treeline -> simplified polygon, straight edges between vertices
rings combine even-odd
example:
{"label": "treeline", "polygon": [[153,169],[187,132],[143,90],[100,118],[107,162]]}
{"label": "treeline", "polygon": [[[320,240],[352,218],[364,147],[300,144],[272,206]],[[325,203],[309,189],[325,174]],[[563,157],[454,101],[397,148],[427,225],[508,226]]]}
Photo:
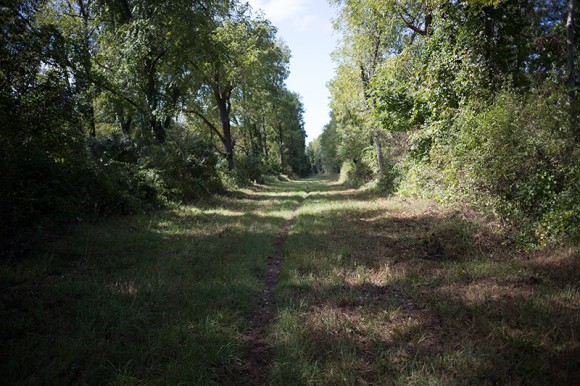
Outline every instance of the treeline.
{"label": "treeline", "polygon": [[580,160],[576,68],[578,60],[578,11],[573,0],[480,0],[458,1],[426,0],[334,0],[339,9],[336,26],[343,36],[335,55],[339,67],[331,83],[332,119],[321,136],[308,147],[312,168],[320,172],[342,172],[344,180],[358,185],[373,181],[378,188],[405,195],[431,197],[443,202],[466,204],[495,215],[507,225],[517,225],[520,241],[538,243],[580,239]]}
{"label": "treeline", "polygon": [[116,213],[123,213],[192,198],[277,173],[303,175],[309,173],[309,164],[304,153],[305,141],[302,104],[299,96],[287,89],[284,82],[288,74],[289,50],[276,36],[276,29],[260,15],[256,15],[246,3],[235,0],[5,0],[0,7],[0,123],[0,160],[2,167],[0,182],[0,240],[3,247],[22,243],[31,230],[42,230],[66,223]]}

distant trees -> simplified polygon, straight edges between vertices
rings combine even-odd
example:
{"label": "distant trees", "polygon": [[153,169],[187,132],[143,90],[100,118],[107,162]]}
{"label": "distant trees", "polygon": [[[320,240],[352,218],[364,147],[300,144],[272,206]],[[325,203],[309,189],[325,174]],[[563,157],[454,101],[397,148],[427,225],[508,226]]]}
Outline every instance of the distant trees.
{"label": "distant trees", "polygon": [[580,215],[580,193],[576,187],[578,171],[577,110],[575,70],[578,49],[575,2],[502,0],[474,0],[452,4],[444,1],[337,0],[330,2],[340,7],[336,25],[344,37],[335,54],[338,65],[337,73],[330,86],[336,131],[323,134],[334,138],[329,144],[350,171],[351,179],[359,183],[378,179],[406,194],[434,196],[443,201],[464,201],[488,210],[505,219],[522,222],[526,237],[544,240],[565,235],[578,238],[576,223]]}
{"label": "distant trees", "polygon": [[307,149],[307,153],[311,167],[312,173],[329,174],[334,174],[339,173],[342,161],[338,153],[339,138],[336,130],[337,128],[337,124],[334,116],[331,116],[330,122],[325,126],[322,134],[308,145]]}
{"label": "distant trees", "polygon": [[[240,1],[211,0],[202,2],[191,0],[162,1],[152,0],[7,0],[0,8],[2,31],[0,39],[0,112],[3,124],[0,146],[3,165],[10,165],[3,174],[0,195],[3,223],[3,238],[11,238],[22,228],[51,222],[126,210],[144,205],[152,205],[220,189],[220,181],[244,183],[248,178],[259,179],[265,173],[305,174],[308,168],[304,147],[303,110],[299,97],[287,90],[284,82],[288,74],[289,49],[277,39],[275,28],[265,19],[254,16],[248,5]],[[56,210],[52,203],[64,207],[59,216],[46,215]]]}

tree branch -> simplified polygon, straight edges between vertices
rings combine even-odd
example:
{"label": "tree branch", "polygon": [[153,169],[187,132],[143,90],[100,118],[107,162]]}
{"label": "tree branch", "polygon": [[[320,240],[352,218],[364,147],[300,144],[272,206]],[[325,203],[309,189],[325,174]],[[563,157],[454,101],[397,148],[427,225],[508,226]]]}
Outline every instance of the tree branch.
{"label": "tree branch", "polygon": [[402,20],[406,26],[415,32],[423,36],[427,34],[427,30],[424,30],[417,27],[413,24],[413,21],[409,21],[406,19],[405,18],[399,9],[397,9],[397,12]]}
{"label": "tree branch", "polygon": [[207,119],[203,114],[195,110],[185,110],[186,112],[191,113],[195,115],[201,119],[210,129],[211,131],[215,133],[224,144],[226,142],[224,137],[221,133],[212,122]]}
{"label": "tree branch", "polygon": [[104,89],[121,98],[130,104],[134,107],[140,112],[144,112],[144,110],[135,102],[128,97],[120,93],[111,86],[110,86],[104,82],[97,82],[91,75],[88,71],[86,71],[86,75],[88,79],[90,82],[98,87],[102,87]]}

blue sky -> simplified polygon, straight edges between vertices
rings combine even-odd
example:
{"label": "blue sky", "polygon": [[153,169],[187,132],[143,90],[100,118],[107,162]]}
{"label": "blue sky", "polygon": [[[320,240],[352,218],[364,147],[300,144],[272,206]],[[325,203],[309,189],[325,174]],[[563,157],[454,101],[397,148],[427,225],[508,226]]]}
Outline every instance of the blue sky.
{"label": "blue sky", "polygon": [[290,75],[286,83],[290,90],[297,92],[301,95],[305,109],[305,128],[308,136],[307,142],[313,141],[321,132],[324,126],[329,120],[329,93],[326,85],[334,75],[334,66],[330,55],[336,44],[337,34],[333,31],[331,19],[334,15],[336,10],[330,6],[326,0],[247,0],[254,10],[261,9],[265,15],[278,29],[278,35],[290,48],[292,55],[290,62]]}

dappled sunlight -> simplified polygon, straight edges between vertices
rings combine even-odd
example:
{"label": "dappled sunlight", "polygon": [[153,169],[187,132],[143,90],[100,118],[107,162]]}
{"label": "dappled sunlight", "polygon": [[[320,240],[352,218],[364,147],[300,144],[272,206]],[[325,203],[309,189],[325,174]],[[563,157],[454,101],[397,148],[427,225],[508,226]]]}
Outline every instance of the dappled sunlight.
{"label": "dappled sunlight", "polygon": [[281,191],[256,191],[248,189],[240,189],[241,195],[235,195],[235,197],[239,197],[243,199],[255,199],[274,200],[279,199],[277,200],[289,199],[293,200],[298,199],[302,199],[306,196],[305,192],[299,190]]}
{"label": "dappled sunlight", "polygon": [[346,189],[342,190],[338,190],[318,191],[312,191],[308,196],[315,199],[321,198],[325,199],[342,198],[348,199],[361,197],[361,191],[356,189]]}
{"label": "dappled sunlight", "polygon": [[[309,180],[301,183],[279,182],[273,190],[254,192],[255,186],[191,205],[79,227],[78,234],[52,244],[44,272],[58,272],[59,280],[41,281],[3,293],[0,300],[14,294],[30,304],[48,303],[35,317],[45,315],[46,308],[58,304],[63,316],[44,327],[55,338],[96,349],[104,339],[115,339],[123,347],[107,355],[125,355],[125,347],[137,347],[128,355],[145,364],[152,359],[146,354],[171,355],[189,366],[227,366],[224,383],[235,383],[246,346],[252,346],[250,329],[261,339],[269,339],[273,349],[270,368],[274,385],[290,379],[292,384],[422,384],[426,379],[438,383],[472,383],[473,379],[515,371],[513,366],[522,366],[549,380],[549,367],[566,374],[575,366],[580,332],[580,293],[577,283],[580,267],[577,250],[569,248],[550,252],[499,252],[493,233],[484,224],[474,223],[452,211],[434,207],[432,202],[386,198],[330,185],[330,181]],[[3,323],[19,326],[35,312],[29,311]],[[273,280],[271,261],[280,261],[280,275]],[[35,340],[25,336],[14,341],[28,348]],[[546,369],[534,369],[539,360],[547,362]],[[158,342],[156,347],[144,347],[150,341]],[[255,310],[268,312],[266,319]],[[263,297],[270,290],[271,298]]]}
{"label": "dappled sunlight", "polygon": [[207,215],[218,215],[226,217],[240,217],[246,215],[244,212],[228,210],[229,209],[217,208],[219,209],[215,209],[205,210],[203,213]]}
{"label": "dappled sunlight", "polygon": [[440,296],[450,299],[452,298],[462,302],[467,306],[479,306],[484,305],[489,302],[504,298],[508,298],[527,297],[533,295],[533,289],[531,288],[518,285],[517,281],[507,282],[499,282],[494,278],[488,278],[466,284],[462,284],[458,283],[442,285],[437,288],[435,292]]}
{"label": "dappled sunlight", "polygon": [[256,215],[260,217],[269,217],[281,219],[288,219],[292,213],[292,211],[286,210],[268,210],[270,211],[262,212],[257,212]]}
{"label": "dappled sunlight", "polygon": [[353,269],[348,270],[344,269],[340,271],[343,277],[344,282],[348,285],[353,286],[365,284],[371,284],[380,287],[387,284],[392,281],[405,276],[405,272],[401,270],[393,270],[389,264],[385,264],[377,268],[370,268],[363,266],[357,266]]}
{"label": "dappled sunlight", "polygon": [[297,210],[297,216],[306,215],[313,215],[331,212],[351,211],[356,210],[362,210],[366,209],[370,206],[368,202],[362,201],[355,201],[353,200],[337,202],[317,202],[316,200],[312,200],[309,204],[303,206]]}
{"label": "dappled sunlight", "polygon": [[[293,326],[277,325],[276,332],[299,337],[278,347],[280,361],[301,362],[305,379],[344,383],[345,379],[379,384],[410,383],[459,381],[469,383],[475,379],[514,371],[514,366],[531,366],[541,360],[549,361],[551,367],[561,368],[564,380],[574,363],[574,353],[578,351],[574,338],[579,331],[579,291],[573,284],[579,270],[577,250],[552,252],[547,256],[501,253],[501,245],[493,224],[453,210],[438,208],[432,201],[377,197],[368,192],[326,190],[322,192],[311,192],[296,213],[297,217],[288,239],[286,265],[279,290],[280,312],[298,319]],[[556,341],[562,350],[557,363],[552,348]],[[550,379],[549,370],[533,370],[544,379]]]}

